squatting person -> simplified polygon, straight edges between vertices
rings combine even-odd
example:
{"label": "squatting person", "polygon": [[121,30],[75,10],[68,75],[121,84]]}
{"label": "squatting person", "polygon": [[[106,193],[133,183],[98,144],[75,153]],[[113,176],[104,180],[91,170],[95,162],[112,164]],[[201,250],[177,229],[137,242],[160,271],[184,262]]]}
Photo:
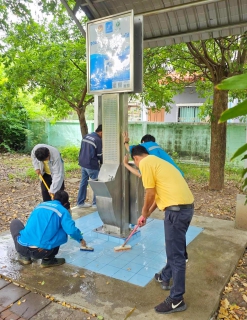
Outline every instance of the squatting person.
{"label": "squatting person", "polygon": [[44,268],[58,266],[65,263],[65,259],[55,257],[58,253],[60,245],[66,243],[69,235],[74,239],[81,244],[82,247],[86,247],[86,243],[82,236],[81,231],[77,228],[69,212],[65,207],[69,200],[68,192],[59,189],[54,196],[54,200],[41,203],[33,210],[29,217],[25,226],[19,219],[12,220],[10,226],[10,231],[13,238],[16,250],[19,255],[19,262],[24,265],[31,264],[33,259],[42,259],[41,266]]}

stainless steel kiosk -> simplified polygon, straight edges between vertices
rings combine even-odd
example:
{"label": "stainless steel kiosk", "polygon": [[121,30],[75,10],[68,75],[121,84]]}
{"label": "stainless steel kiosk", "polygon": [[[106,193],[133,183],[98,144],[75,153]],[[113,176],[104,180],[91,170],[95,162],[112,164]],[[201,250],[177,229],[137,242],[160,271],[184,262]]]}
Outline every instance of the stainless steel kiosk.
{"label": "stainless steel kiosk", "polygon": [[88,93],[101,96],[101,109],[102,119],[98,119],[98,123],[102,123],[103,143],[103,163],[101,167],[97,181],[88,181],[95,194],[98,212],[103,222],[103,226],[99,226],[96,231],[114,235],[118,237],[125,237],[129,231],[129,225],[136,223],[137,219],[141,212],[144,196],[142,181],[128,172],[122,163],[126,151],[124,146],[122,134],[123,131],[128,131],[128,93],[138,92],[142,92],[142,84],[143,20],[142,16],[134,17],[133,10],[119,14],[88,22],[87,25],[87,55]]}

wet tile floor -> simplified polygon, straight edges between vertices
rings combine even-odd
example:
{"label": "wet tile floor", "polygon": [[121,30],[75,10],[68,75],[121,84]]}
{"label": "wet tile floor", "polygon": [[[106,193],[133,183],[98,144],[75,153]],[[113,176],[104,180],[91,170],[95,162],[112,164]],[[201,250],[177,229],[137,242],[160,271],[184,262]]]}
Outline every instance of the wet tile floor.
{"label": "wet tile floor", "polygon": [[[72,239],[60,247],[59,256],[65,258],[67,263],[101,274],[143,287],[149,283],[153,278],[154,274],[162,269],[166,262],[166,257],[164,239],[164,233],[163,220],[153,219],[148,219],[148,223],[127,242],[132,246],[131,250],[115,252],[114,247],[121,245],[124,240],[92,231],[103,225],[103,223],[97,211],[86,216],[80,218],[76,220],[76,225],[83,233],[84,238],[89,246],[94,248],[93,252],[80,251],[78,248],[78,243]],[[195,226],[190,226],[187,233],[186,238],[187,245],[197,237],[201,233],[203,229]]]}

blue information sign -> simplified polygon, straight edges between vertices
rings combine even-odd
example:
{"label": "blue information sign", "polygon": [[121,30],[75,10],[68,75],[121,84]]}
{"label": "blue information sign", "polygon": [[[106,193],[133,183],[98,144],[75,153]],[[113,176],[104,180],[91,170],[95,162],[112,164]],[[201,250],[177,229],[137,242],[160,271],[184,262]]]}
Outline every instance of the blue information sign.
{"label": "blue information sign", "polygon": [[129,11],[119,15],[111,16],[104,19],[96,20],[87,23],[87,35],[88,79],[88,93],[119,92],[133,92],[133,11]]}

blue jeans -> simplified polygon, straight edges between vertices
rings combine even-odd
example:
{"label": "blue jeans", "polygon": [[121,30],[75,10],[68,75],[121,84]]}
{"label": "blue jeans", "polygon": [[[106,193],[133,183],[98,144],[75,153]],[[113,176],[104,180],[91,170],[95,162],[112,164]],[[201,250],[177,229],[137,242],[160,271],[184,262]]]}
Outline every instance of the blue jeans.
{"label": "blue jeans", "polygon": [[[81,167],[81,180],[78,195],[77,201],[77,205],[81,205],[84,204],[86,197],[87,192],[87,188],[89,177],[91,180],[95,180],[98,178],[99,170],[92,169],[88,169],[83,167]],[[96,205],[96,198],[94,194],[93,199],[93,205]]]}
{"label": "blue jeans", "polygon": [[179,211],[165,210],[165,217],[164,221],[165,235],[167,262],[166,266],[162,269],[161,276],[162,280],[166,282],[170,282],[170,279],[173,278],[173,284],[170,291],[170,298],[177,300],[181,300],[185,291],[185,278],[186,264],[185,257],[186,235],[189,226],[194,213],[194,209],[182,209]]}

